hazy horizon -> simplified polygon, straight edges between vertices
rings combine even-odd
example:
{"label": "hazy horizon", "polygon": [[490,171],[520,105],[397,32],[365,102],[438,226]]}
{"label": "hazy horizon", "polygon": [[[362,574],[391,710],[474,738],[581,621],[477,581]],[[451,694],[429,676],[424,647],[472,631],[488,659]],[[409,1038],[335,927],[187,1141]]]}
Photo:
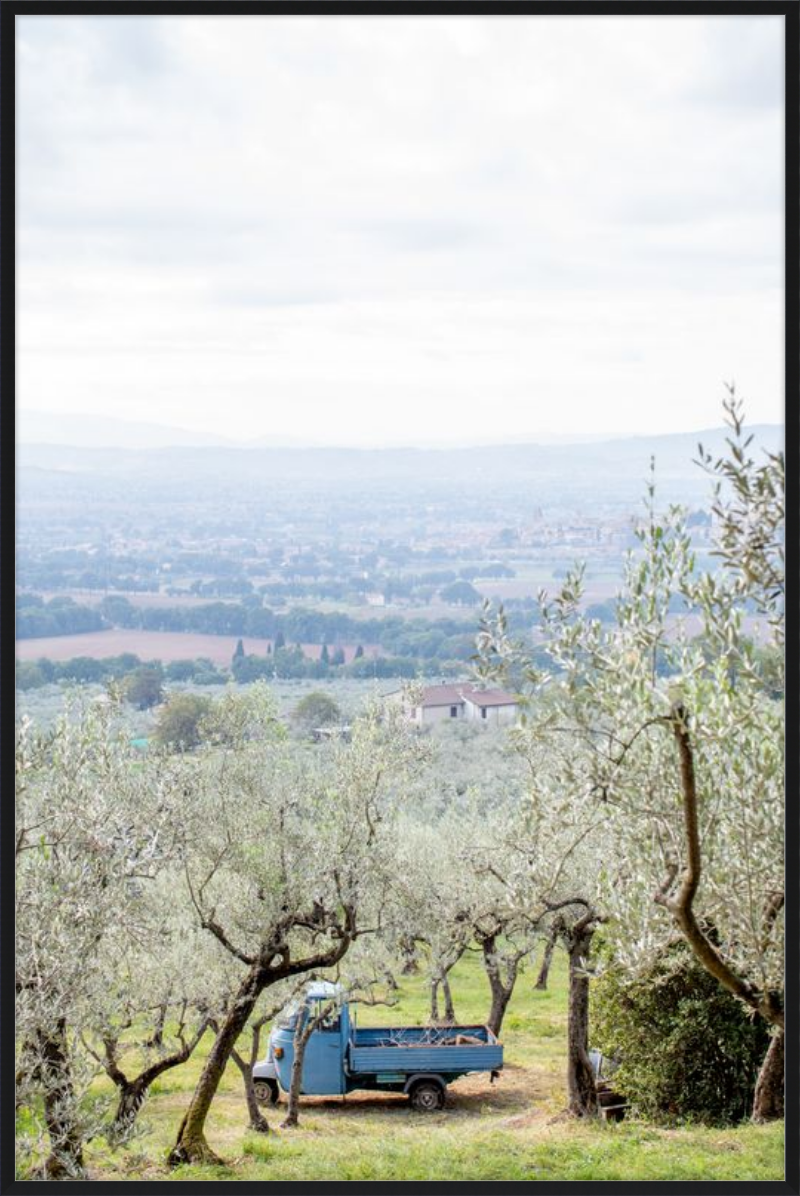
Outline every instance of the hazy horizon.
{"label": "hazy horizon", "polygon": [[[667,432],[621,436],[606,432],[569,434],[543,433],[539,436],[499,436],[495,438],[455,440],[439,442],[409,439],[390,443],[358,444],[318,441],[299,438],[257,438],[241,440],[193,432],[190,428],[150,421],[124,420],[78,412],[68,414],[31,410],[17,415],[17,441],[22,444],[59,445],[66,447],[141,449],[164,447],[331,449],[370,451],[413,449],[435,451],[482,448],[600,444],[622,440],[647,440],[670,436],[697,436],[718,431],[723,427],[722,420],[710,427],[687,427]],[[783,421],[775,423],[763,421],[756,425],[747,419],[748,427],[783,428]]]}

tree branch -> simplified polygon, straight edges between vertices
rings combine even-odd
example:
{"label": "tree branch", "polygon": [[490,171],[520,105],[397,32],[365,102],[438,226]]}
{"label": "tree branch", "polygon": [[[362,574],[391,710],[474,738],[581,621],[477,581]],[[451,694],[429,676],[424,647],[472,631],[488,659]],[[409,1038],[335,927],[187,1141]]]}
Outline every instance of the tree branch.
{"label": "tree branch", "polygon": [[703,931],[694,913],[693,904],[701,878],[702,864],[698,825],[698,801],[694,763],[694,754],[687,723],[688,713],[682,706],[677,705],[672,709],[671,724],[679,752],[681,787],[684,815],[684,833],[687,856],[687,863],[677,895],[673,898],[668,897],[665,890],[656,892],[655,900],[666,907],[674,917],[694,955],[706,970],[734,995],[761,1014],[768,1021],[784,1029],[784,1017],[782,1005],[778,996],[771,992],[762,993],[735,973],[722,957]]}

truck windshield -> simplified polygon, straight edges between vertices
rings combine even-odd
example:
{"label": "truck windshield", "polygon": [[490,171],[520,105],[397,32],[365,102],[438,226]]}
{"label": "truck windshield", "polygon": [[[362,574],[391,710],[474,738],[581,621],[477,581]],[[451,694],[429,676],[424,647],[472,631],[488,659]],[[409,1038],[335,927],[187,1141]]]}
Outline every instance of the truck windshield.
{"label": "truck windshield", "polygon": [[280,1013],[276,1019],[276,1025],[281,1028],[286,1029],[294,1029],[296,1025],[296,1021],[300,1006],[300,1002],[294,1001],[285,1007]]}
{"label": "truck windshield", "polygon": [[321,1022],[319,1027],[322,1031],[333,1032],[338,1032],[340,1028],[340,1011],[337,1007],[328,1011]]}

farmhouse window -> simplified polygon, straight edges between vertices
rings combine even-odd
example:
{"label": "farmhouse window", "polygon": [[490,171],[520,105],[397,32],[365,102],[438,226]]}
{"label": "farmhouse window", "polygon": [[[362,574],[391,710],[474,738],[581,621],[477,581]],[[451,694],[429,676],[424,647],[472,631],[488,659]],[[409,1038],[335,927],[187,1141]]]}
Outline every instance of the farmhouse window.
{"label": "farmhouse window", "polygon": [[485,707],[481,707],[481,717],[484,719],[488,718],[487,717],[487,708]]}
{"label": "farmhouse window", "polygon": [[456,705],[452,705],[450,708],[450,717],[453,718],[457,717],[458,709]]}

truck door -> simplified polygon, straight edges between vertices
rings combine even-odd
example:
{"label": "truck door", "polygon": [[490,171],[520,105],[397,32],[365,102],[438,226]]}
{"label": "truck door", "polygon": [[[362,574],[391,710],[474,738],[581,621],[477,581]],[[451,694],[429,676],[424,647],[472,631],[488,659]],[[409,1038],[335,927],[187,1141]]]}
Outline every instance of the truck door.
{"label": "truck door", "polygon": [[[319,1028],[313,1032],[307,1043],[303,1067],[302,1092],[308,1095],[319,1095],[340,1094],[344,1092],[343,1056],[343,1022],[341,1009],[336,1007]],[[313,1017],[314,1011],[313,1002],[311,1012]]]}

